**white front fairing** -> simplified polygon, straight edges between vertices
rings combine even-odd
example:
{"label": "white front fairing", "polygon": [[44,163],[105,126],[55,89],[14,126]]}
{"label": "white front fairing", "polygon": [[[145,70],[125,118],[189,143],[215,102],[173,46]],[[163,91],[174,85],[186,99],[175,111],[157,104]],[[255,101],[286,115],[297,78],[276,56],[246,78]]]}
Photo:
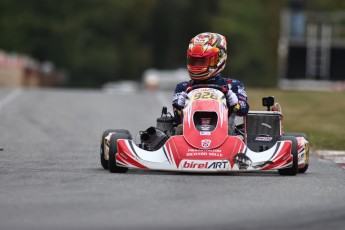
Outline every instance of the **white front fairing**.
{"label": "white front fairing", "polygon": [[291,143],[291,141],[278,141],[273,147],[265,151],[259,152],[255,152],[246,147],[243,153],[245,157],[245,159],[242,158],[241,160],[234,164],[233,170],[240,170],[245,168],[247,170],[256,170],[260,168],[264,168],[269,165],[273,162],[277,162],[282,161],[282,163],[278,164],[274,167],[269,168],[272,169],[277,169],[282,168],[289,167],[292,165],[292,161],[289,165],[284,160],[289,156],[287,155],[282,155],[278,156],[277,153],[281,152],[285,145],[280,143],[288,142]]}
{"label": "white front fairing", "polygon": [[[139,164],[151,169],[164,170],[176,170],[175,166],[174,168],[175,163],[174,158],[168,157],[167,152],[172,152],[171,147],[174,147],[169,145],[165,145],[161,148],[155,151],[147,151],[140,148],[136,146],[134,142],[131,140],[123,140],[125,144],[127,149],[131,151],[131,154],[126,154],[126,155],[119,153],[122,157],[126,167],[139,168],[138,165],[132,164],[131,163],[132,160],[134,160],[139,163]],[[129,157],[132,159],[128,160],[128,158]],[[122,166],[121,162],[119,165]]]}
{"label": "white front fairing", "polygon": [[292,158],[291,151],[291,141],[279,141],[269,150],[258,153],[252,151],[246,147],[242,140],[237,137],[229,136],[225,143],[220,148],[214,149],[195,149],[186,142],[182,136],[172,136],[163,147],[156,151],[146,151],[136,146],[132,140],[118,140],[118,146],[119,152],[116,156],[117,165],[122,167],[159,170],[178,171],[209,172],[232,171],[267,170],[291,167]]}

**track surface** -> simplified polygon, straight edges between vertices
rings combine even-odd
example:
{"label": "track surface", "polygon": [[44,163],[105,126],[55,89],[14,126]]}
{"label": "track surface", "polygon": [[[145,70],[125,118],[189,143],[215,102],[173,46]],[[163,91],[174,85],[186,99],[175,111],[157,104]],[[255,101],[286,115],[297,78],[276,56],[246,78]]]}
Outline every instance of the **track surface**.
{"label": "track surface", "polygon": [[[45,229],[219,229],[345,229],[345,171],[332,162],[312,157],[310,170],[306,174],[293,177],[281,177],[276,172],[260,173],[238,173],[222,175],[198,174],[186,174],[131,171],[126,174],[112,174],[102,169],[99,163],[99,145],[101,132],[108,128],[128,128],[133,134],[148,127],[154,123],[162,105],[170,102],[171,93],[161,93],[140,92],[135,95],[120,93],[109,95],[100,91],[58,90],[23,90],[10,98],[0,109],[0,157],[0,229]],[[11,90],[0,89],[0,102],[10,94]]]}

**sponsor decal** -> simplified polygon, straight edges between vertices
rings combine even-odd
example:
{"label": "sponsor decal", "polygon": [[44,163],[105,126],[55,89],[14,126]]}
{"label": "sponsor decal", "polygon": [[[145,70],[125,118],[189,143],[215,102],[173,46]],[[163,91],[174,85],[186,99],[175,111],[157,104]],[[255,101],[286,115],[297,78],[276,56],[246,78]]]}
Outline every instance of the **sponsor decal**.
{"label": "sponsor decal", "polygon": [[248,156],[247,157],[245,153],[238,153],[233,159],[235,165],[237,165],[239,169],[246,169],[252,165],[252,161]]}
{"label": "sponsor decal", "polygon": [[222,151],[221,149],[212,149],[208,150],[194,149],[188,149],[188,153],[187,151],[186,156],[204,156],[221,157],[223,156]]}
{"label": "sponsor decal", "polygon": [[210,146],[211,142],[212,141],[208,139],[204,139],[202,140],[201,141],[201,146],[204,148],[208,148]]}
{"label": "sponsor decal", "polygon": [[204,43],[209,39],[205,38],[195,38],[194,42],[197,43]]}
{"label": "sponsor decal", "polygon": [[305,154],[303,153],[299,155],[298,158],[298,162],[303,161],[301,160],[305,160]]}
{"label": "sponsor decal", "polygon": [[211,135],[211,132],[207,131],[201,131],[200,134],[200,135],[204,136],[202,135],[207,136]]}
{"label": "sponsor decal", "polygon": [[263,137],[259,136],[261,137],[257,137],[256,136],[255,141],[270,141],[274,138],[270,137]]}
{"label": "sponsor decal", "polygon": [[242,170],[253,169],[261,169],[269,165],[273,164],[273,161],[266,161],[252,162],[252,160],[244,153],[239,153],[232,159],[234,160],[234,164],[237,165],[238,168]]}
{"label": "sponsor decal", "polygon": [[227,170],[229,167],[229,161],[226,160],[212,161],[190,160],[182,160],[180,164],[180,169],[187,170],[211,170],[209,171],[216,170]]}

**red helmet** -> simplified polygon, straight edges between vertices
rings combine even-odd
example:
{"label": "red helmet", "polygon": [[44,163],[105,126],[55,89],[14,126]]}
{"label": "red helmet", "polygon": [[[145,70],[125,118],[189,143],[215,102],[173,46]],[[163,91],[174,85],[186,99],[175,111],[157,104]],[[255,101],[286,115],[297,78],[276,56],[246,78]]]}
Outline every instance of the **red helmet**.
{"label": "red helmet", "polygon": [[191,39],[187,52],[187,65],[189,74],[191,79],[196,80],[204,80],[220,72],[224,69],[226,63],[227,55],[227,43],[225,37],[219,34],[215,33],[208,33],[202,33],[198,35]]}

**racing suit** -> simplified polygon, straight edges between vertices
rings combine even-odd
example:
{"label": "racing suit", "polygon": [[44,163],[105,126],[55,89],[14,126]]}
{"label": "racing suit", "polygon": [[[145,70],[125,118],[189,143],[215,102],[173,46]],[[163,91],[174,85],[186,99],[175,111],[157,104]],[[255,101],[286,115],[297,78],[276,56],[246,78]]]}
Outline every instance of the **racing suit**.
{"label": "racing suit", "polygon": [[238,102],[240,106],[239,110],[233,113],[229,111],[229,127],[234,125],[234,120],[236,115],[239,116],[244,116],[248,113],[249,109],[249,105],[247,102],[247,95],[243,83],[237,80],[222,77],[218,74],[211,77],[206,80],[200,81],[196,81],[192,80],[184,82],[177,84],[173,97],[173,104],[172,102],[173,108],[175,121],[176,125],[182,124],[182,113],[181,109],[178,105],[177,101],[181,93],[185,92],[187,88],[194,85],[205,84],[212,84],[226,87],[228,90],[232,90],[232,92],[236,94],[238,98]]}

